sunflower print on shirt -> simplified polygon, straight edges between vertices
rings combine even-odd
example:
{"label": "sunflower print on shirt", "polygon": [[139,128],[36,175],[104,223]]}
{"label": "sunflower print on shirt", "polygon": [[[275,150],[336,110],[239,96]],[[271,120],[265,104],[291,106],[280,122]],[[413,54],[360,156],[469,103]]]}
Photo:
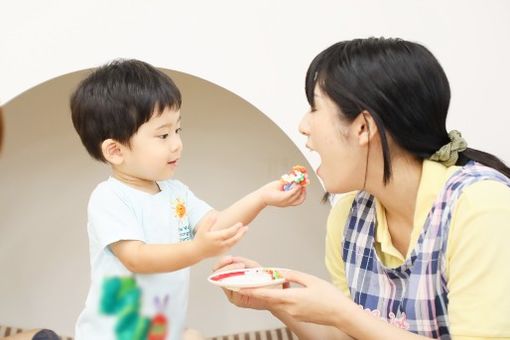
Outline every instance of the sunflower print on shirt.
{"label": "sunflower print on shirt", "polygon": [[180,198],[176,198],[172,203],[172,208],[174,213],[174,217],[178,220],[178,225],[179,239],[181,242],[186,241],[193,239],[193,231],[187,217],[187,208],[185,202]]}

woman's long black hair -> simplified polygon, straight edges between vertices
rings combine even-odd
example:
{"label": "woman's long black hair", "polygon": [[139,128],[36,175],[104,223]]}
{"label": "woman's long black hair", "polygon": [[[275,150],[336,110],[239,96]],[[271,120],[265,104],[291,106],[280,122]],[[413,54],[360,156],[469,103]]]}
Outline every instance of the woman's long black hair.
{"label": "woman's long black hair", "polygon": [[[391,159],[388,144],[387,131],[398,145],[419,159],[427,159],[450,141],[446,127],[446,121],[450,100],[450,86],[444,71],[436,58],[423,45],[399,39],[369,38],[338,42],[316,56],[309,67],[306,77],[306,93],[309,104],[314,108],[314,89],[317,84],[321,89],[340,108],[344,115],[341,119],[352,121],[364,110],[370,112],[380,133],[384,163],[384,184],[390,181],[392,173]],[[510,169],[494,155],[473,149],[468,148],[460,153],[456,165],[463,165],[472,160],[493,168],[510,177]]]}

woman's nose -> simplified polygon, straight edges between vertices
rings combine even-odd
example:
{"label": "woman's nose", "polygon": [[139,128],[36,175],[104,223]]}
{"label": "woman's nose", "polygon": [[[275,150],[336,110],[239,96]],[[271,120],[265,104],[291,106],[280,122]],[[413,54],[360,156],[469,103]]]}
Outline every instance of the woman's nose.
{"label": "woman's nose", "polygon": [[304,135],[307,136],[309,135],[309,126],[308,119],[309,113],[306,113],[301,120],[298,127],[299,132]]}

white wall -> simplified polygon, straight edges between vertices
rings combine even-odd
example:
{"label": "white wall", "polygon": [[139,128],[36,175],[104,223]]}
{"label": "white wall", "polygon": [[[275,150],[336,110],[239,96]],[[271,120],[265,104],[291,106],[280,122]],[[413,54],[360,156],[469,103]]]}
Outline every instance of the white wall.
{"label": "white wall", "polygon": [[[6,105],[6,124],[10,128],[0,166],[0,189],[0,212],[2,227],[0,231],[0,264],[2,278],[0,282],[0,324],[30,327],[48,327],[66,334],[72,334],[75,320],[84,304],[89,282],[89,270],[86,225],[86,206],[91,189],[110,174],[107,167],[91,159],[81,145],[71,123],[68,102],[70,92],[87,71],[62,76],[29,90]],[[301,153],[279,128],[257,109],[236,95],[204,80],[177,72],[169,72],[183,92],[183,128],[184,158],[176,176],[190,186],[197,195],[217,208],[226,207],[245,194],[263,184],[277,178],[295,164],[308,164]],[[323,263],[325,224],[328,207],[319,203],[323,191],[313,173],[308,202],[298,208],[281,209],[269,208],[251,225],[248,235],[231,253],[255,259],[266,265],[298,269],[327,278]],[[229,304],[220,289],[206,281],[216,259],[205,261],[192,269],[189,323],[209,335],[221,335],[243,330],[252,330],[276,327],[280,324],[266,313],[240,310]]]}
{"label": "white wall", "polygon": [[[98,65],[117,57],[137,57],[158,66],[191,74],[220,85],[248,101],[276,123],[313,165],[318,162],[304,150],[304,144],[296,129],[299,118],[307,108],[303,90],[304,74],[311,59],[320,51],[338,40],[372,36],[397,36],[425,43],[441,61],[451,82],[453,96],[448,126],[462,131],[470,146],[492,152],[510,163],[510,154],[505,137],[510,118],[506,101],[510,74],[510,1],[422,0],[367,1],[323,0],[298,2],[289,0],[143,1],[139,0],[41,1],[0,1],[0,101],[6,104],[7,142],[0,166],[1,179],[0,210],[0,321],[29,326],[39,322],[67,333],[85,288],[86,248],[83,226],[83,202],[96,181],[105,174],[105,169],[87,159],[77,144],[64,110],[68,90],[47,88],[52,95],[37,91],[18,97],[23,92],[49,79]],[[289,222],[292,212],[279,212],[261,218],[261,227],[251,231],[243,251],[270,264],[277,260],[278,264],[312,269],[313,259],[323,250],[319,240],[311,246],[312,258],[296,261],[288,254],[310,236],[307,232],[320,230],[322,217],[313,219],[313,223],[298,223],[294,234],[284,226],[277,238],[296,236],[284,251],[257,252],[260,242],[278,218]],[[205,331],[212,333],[238,327],[254,329],[269,321],[225,307],[226,314],[212,313],[223,318],[200,321]],[[278,173],[292,162],[280,155],[292,155],[292,159],[301,158],[276,129],[267,129],[283,149],[272,156],[261,154],[261,177]],[[207,286],[192,299],[191,308],[197,310],[202,298],[211,298],[214,305],[225,305],[217,293]],[[203,184],[190,174],[190,182],[197,182],[196,191],[207,199],[215,201],[214,188]],[[232,135],[216,136],[225,143],[240,133],[231,125]],[[22,311],[11,312],[19,298],[29,306]],[[58,80],[65,89],[77,80],[71,76]],[[228,179],[238,168],[219,167]],[[69,305],[69,312],[62,314],[53,311],[63,303]],[[198,131],[209,131],[203,120],[194,122]],[[51,242],[54,234],[68,242]],[[194,284],[201,279],[198,270],[194,275]],[[198,152],[191,144],[188,156]],[[199,313],[190,318],[200,320],[205,316]],[[205,273],[209,263],[198,269]],[[46,258],[58,259],[57,266]],[[252,136],[250,144],[260,140]],[[55,121],[46,119],[51,113]]]}
{"label": "white wall", "polygon": [[97,66],[115,57],[136,57],[156,65],[198,76],[228,89],[254,105],[276,122],[303,151],[304,145],[295,129],[299,114],[306,109],[303,87],[306,68],[316,54],[338,40],[372,36],[396,36],[421,42],[430,48],[441,61],[451,81],[453,93],[449,127],[462,131],[472,146],[492,151],[510,162],[510,153],[501,142],[510,118],[504,111],[510,74],[510,0],[429,0],[395,0],[383,1],[327,0],[305,1],[279,0],[218,0],[214,1],[140,0],[45,0],[0,1],[0,101],[5,103],[27,89],[49,79],[78,70]]}

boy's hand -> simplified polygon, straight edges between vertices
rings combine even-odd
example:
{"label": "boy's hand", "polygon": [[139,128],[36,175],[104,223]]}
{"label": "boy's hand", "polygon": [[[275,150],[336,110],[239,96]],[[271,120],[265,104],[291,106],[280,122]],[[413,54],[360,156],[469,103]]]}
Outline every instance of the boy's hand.
{"label": "boy's hand", "polygon": [[216,222],[217,214],[210,214],[201,222],[194,237],[193,242],[201,258],[213,257],[224,253],[237,244],[244,235],[248,229],[248,226],[243,226],[242,222],[220,230],[211,230],[215,222]]}
{"label": "boy's hand", "polygon": [[282,207],[293,206],[299,205],[304,202],[306,195],[306,188],[298,184],[296,184],[291,190],[285,191],[282,190],[282,184],[279,180],[268,183],[259,189],[260,194],[263,201],[266,205],[270,205],[278,207]]}

